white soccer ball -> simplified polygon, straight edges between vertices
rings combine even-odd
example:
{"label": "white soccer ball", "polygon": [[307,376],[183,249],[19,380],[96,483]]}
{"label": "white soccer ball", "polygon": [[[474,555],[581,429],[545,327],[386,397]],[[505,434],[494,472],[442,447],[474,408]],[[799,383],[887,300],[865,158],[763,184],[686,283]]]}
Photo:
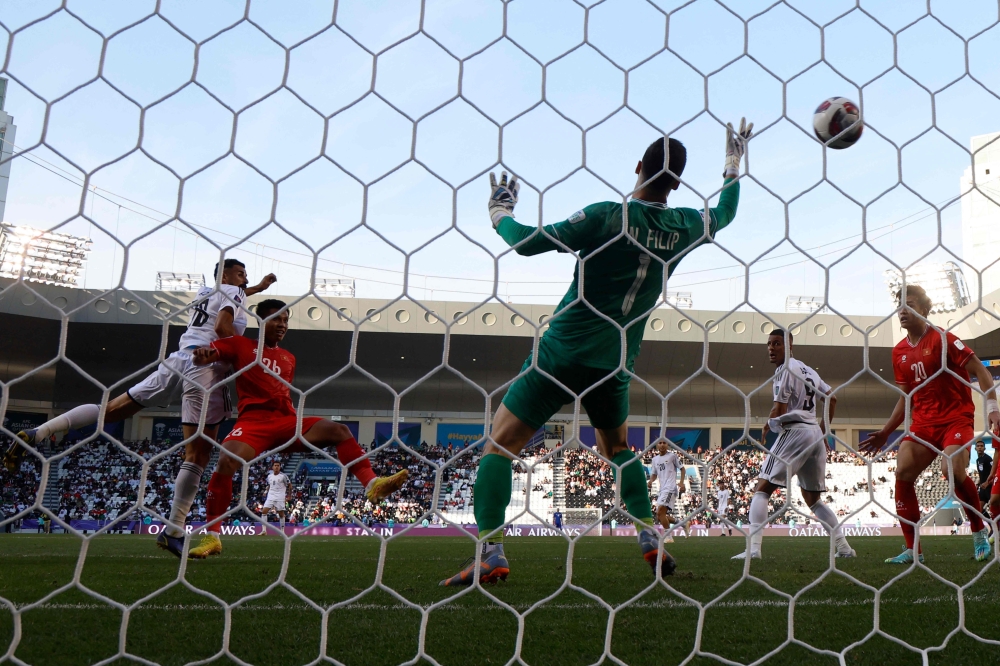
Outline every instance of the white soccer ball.
{"label": "white soccer ball", "polygon": [[814,130],[817,138],[832,149],[843,149],[854,145],[861,136],[863,129],[863,124],[860,119],[860,111],[857,105],[850,100],[843,97],[832,97],[821,103],[815,111],[813,121]]}

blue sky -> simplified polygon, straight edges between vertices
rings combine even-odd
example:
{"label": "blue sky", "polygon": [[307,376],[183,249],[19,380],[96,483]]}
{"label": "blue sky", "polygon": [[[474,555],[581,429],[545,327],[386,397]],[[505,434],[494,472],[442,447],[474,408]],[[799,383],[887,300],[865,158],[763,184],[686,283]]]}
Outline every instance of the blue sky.
{"label": "blue sky", "polygon": [[[152,289],[157,270],[210,273],[219,252],[207,241],[237,245],[228,255],[245,259],[253,279],[274,270],[282,295],[306,291],[316,249],[318,277],[355,277],[359,297],[398,297],[409,252],[409,293],[416,298],[481,300],[492,290],[493,258],[506,248],[488,223],[486,171],[501,162],[524,179],[517,220],[529,224],[557,222],[590,202],[622,199],[634,184],[633,169],[646,145],[664,132],[684,141],[690,155],[683,185],[670,203],[701,208],[721,187],[724,134],[721,122],[745,116],[757,125],[737,219],[717,240],[683,259],[669,288],[693,292],[696,308],[729,309],[743,301],[743,261],[751,265],[750,300],[761,309],[782,311],[787,294],[821,295],[830,265],[830,304],[848,314],[886,314],[891,310],[881,273],[890,265],[877,251],[904,265],[920,258],[951,259],[936,239],[961,257],[960,205],[933,209],[956,198],[972,135],[1000,130],[1000,70],[994,63],[1000,44],[996,2],[932,2],[929,17],[924,2],[810,2],[608,0],[590,7],[567,0],[514,0],[506,6],[496,0],[341,0],[333,26],[333,2],[233,2],[163,1],[157,17],[151,1],[68,1],[65,9],[22,31],[21,27],[59,8],[59,3],[11,1],[0,4],[0,21],[15,36],[5,75],[11,77],[5,106],[19,127],[5,221],[86,235],[95,239],[85,286]],[[555,302],[570,279],[574,259],[565,255],[524,258],[508,255],[499,261],[500,296],[516,302]],[[838,94],[861,102],[867,126],[861,142],[846,151],[825,151],[811,136],[812,111],[824,99]],[[174,216],[182,219],[132,244],[123,277],[123,250],[99,226],[128,244]],[[865,223],[873,246],[856,248]],[[96,189],[85,196],[81,184],[88,172]],[[976,290],[975,272],[965,269],[972,291]]]}

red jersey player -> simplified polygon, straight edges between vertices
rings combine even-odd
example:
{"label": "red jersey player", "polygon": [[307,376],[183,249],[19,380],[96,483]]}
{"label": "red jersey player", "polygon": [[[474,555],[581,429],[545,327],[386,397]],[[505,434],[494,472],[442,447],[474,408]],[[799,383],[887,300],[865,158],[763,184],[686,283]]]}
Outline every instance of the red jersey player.
{"label": "red jersey player", "polygon": [[[964,507],[974,534],[975,560],[987,560],[991,550],[982,518],[976,485],[967,474],[971,446],[975,438],[974,419],[975,407],[970,390],[970,375],[974,375],[987,399],[988,422],[992,433],[1000,434],[1000,414],[991,376],[977,356],[954,335],[930,325],[926,319],[933,305],[924,288],[907,284],[905,302],[898,315],[901,327],[908,333],[893,349],[893,368],[897,385],[910,399],[911,422],[907,434],[900,442],[897,460],[895,493],[896,509],[907,547],[900,555],[887,559],[887,563],[910,564],[914,561],[913,549],[915,526],[921,518],[914,481],[942,452],[950,457],[955,494]],[[860,443],[861,450],[876,454],[883,449],[890,434],[905,420],[906,397],[901,395],[887,424],[879,431]]]}
{"label": "red jersey player", "polygon": [[[258,364],[258,342],[242,336],[218,339],[209,346],[194,350],[194,364],[201,365],[221,361],[231,364],[235,371],[244,371],[235,379],[239,396],[237,423],[222,444],[224,450],[209,483],[206,497],[208,532],[199,544],[188,552],[191,558],[200,559],[221,553],[221,516],[229,511],[233,493],[233,476],[244,463],[297,438],[297,413],[290,397],[290,385],[294,379],[296,361],[294,355],[278,347],[287,332],[289,314],[284,302],[268,298],[257,305],[257,315],[266,321],[263,326],[264,344]],[[400,488],[406,481],[409,472],[404,470],[390,477],[376,477],[368,460],[347,427],[342,424],[317,417],[302,417],[301,440],[284,449],[290,452],[308,450],[301,442],[302,438],[316,448],[335,446],[338,458],[362,484],[370,501],[378,502]]]}

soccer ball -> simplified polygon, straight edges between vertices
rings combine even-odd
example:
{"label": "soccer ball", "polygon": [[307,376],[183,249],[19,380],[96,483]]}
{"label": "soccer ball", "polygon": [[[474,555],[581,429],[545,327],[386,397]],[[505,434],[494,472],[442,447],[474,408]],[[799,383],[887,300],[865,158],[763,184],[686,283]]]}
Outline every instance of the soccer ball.
{"label": "soccer ball", "polygon": [[[860,120],[860,110],[854,102],[843,97],[833,97],[826,100],[819,105],[814,114],[813,123],[815,134],[820,141],[834,149],[843,149],[854,145],[861,136],[863,129],[863,124]],[[842,134],[846,128],[851,128],[846,132]]]}

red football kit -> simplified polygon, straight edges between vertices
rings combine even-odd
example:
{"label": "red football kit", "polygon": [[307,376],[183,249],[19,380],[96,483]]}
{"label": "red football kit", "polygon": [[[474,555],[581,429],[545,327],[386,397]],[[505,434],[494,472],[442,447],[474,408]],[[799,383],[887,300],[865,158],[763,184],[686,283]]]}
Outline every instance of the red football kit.
{"label": "red football kit", "polygon": [[[296,361],[294,355],[278,347],[264,345],[261,356],[261,363],[250,368],[235,379],[239,397],[237,423],[224,441],[234,440],[249,444],[258,455],[291,441],[295,436],[297,421],[296,410],[291,400],[289,386],[294,380]],[[253,364],[257,357],[257,341],[237,335],[215,341],[210,345],[218,351],[221,360],[230,363],[236,371]],[[324,419],[318,417],[302,417],[302,434],[307,433],[314,424]],[[285,450],[289,452],[307,450],[300,441]],[[286,383],[264,370],[263,365],[279,376]]]}
{"label": "red football kit", "polygon": [[[929,325],[917,344],[911,344],[906,336],[893,349],[893,368],[896,382],[911,396],[911,434],[941,450],[948,446],[969,444],[974,438],[974,419],[975,407],[965,365],[974,354],[956,335]],[[947,342],[947,367],[954,375],[944,371],[930,379],[942,366],[943,335]],[[904,439],[915,441],[914,437],[908,436]]]}

